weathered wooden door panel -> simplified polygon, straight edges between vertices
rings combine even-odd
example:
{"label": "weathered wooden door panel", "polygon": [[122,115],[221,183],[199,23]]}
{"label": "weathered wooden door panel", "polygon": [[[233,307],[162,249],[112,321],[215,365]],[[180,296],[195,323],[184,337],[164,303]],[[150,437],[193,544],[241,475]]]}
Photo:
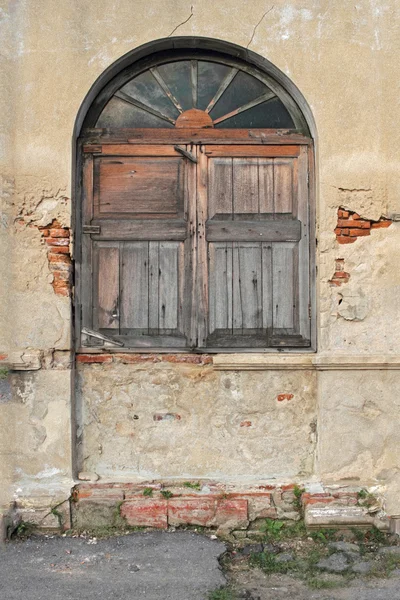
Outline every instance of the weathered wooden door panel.
{"label": "weathered wooden door panel", "polygon": [[92,186],[92,193],[87,194],[87,201],[92,202],[91,209],[86,209],[85,227],[90,234],[83,237],[91,242],[85,260],[90,260],[93,273],[93,285],[83,302],[90,303],[92,318],[83,325],[123,342],[127,347],[189,347],[193,342],[191,335],[191,306],[183,308],[185,300],[192,295],[193,281],[193,243],[190,228],[195,220],[194,189],[191,183],[194,179],[195,165],[186,159],[171,146],[147,146],[136,149],[133,157],[131,147],[120,145],[117,154],[108,157],[106,147],[103,154],[94,158],[93,178],[87,180]]}
{"label": "weathered wooden door panel", "polygon": [[298,147],[280,147],[274,156],[273,147],[206,146],[203,151],[207,158],[208,206],[205,243],[208,250],[208,273],[202,276],[209,282],[209,312],[206,347],[230,346],[235,347],[247,347],[288,346],[310,346],[309,296],[308,214],[307,153]]}
{"label": "weathered wooden door panel", "polygon": [[307,147],[292,145],[190,145],[175,147],[167,144],[139,145],[120,144],[104,146],[86,159],[84,207],[83,273],[93,273],[93,284],[83,299],[82,324],[134,348],[229,348],[306,347],[310,345],[310,322],[308,212],[308,170]]}
{"label": "weathered wooden door panel", "polygon": [[95,159],[95,170],[94,179],[95,193],[94,216],[98,218],[110,217],[124,219],[129,216],[138,217],[139,215],[161,219],[167,216],[174,217],[181,216],[183,212],[183,204],[184,188],[183,184],[184,170],[184,159],[180,157],[130,157],[103,157]]}

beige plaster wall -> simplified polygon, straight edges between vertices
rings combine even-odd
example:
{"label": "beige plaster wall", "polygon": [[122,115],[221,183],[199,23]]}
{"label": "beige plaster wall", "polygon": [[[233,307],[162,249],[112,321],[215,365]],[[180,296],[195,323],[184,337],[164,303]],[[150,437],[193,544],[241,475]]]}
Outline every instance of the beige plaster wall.
{"label": "beige plaster wall", "polygon": [[[72,134],[77,111],[94,80],[115,60],[138,45],[173,34],[214,37],[239,44],[266,57],[294,81],[310,105],[317,126],[318,300],[318,350],[321,355],[397,357],[400,349],[400,322],[398,315],[400,240],[398,222],[348,246],[338,246],[334,233],[338,206],[345,206],[372,220],[400,212],[399,144],[400,51],[400,6],[397,0],[340,0],[273,1],[269,6],[262,1],[160,0],[67,0],[0,0],[0,176],[0,349],[26,368],[39,369],[32,377],[32,394],[47,408],[45,450],[34,450],[37,428],[27,404],[14,395],[11,403],[0,403],[0,417],[5,447],[0,451],[0,478],[14,490],[24,481],[42,486],[41,473],[56,469],[71,478],[70,437],[70,370],[43,371],[43,352],[70,348],[70,299],[55,295],[38,226],[57,218],[64,226],[70,224]],[[294,476],[303,470],[311,477],[341,478],[353,461],[361,476],[364,455],[369,479],[379,478],[382,470],[397,469],[396,436],[390,425],[397,417],[395,401],[385,405],[379,428],[385,428],[385,452],[374,435],[370,452],[382,457],[373,461],[350,436],[352,420],[359,437],[368,436],[375,422],[358,415],[364,411],[359,386],[351,384],[342,392],[328,383],[331,373],[316,386],[314,373],[297,378],[296,373],[231,373],[235,388],[225,389],[222,376],[211,373],[197,385],[205,404],[191,407],[186,373],[163,366],[147,372],[135,369],[127,376],[122,366],[103,371],[111,376],[104,383],[106,390],[123,369],[124,394],[119,387],[105,402],[88,367],[79,401],[85,408],[87,462],[107,474],[124,466],[115,461],[110,436],[118,415],[107,416],[108,407],[123,410],[131,391],[148,421],[158,405],[167,409],[169,396],[157,398],[151,380],[159,370],[178,382],[168,384],[187,413],[190,424],[179,439],[164,433],[158,447],[153,432],[182,427],[184,422],[162,422],[139,434],[140,444],[131,447],[133,469],[139,470],[138,449],[148,444],[155,450],[140,467],[149,472],[171,475],[181,466],[189,471],[199,468],[186,457],[184,465],[176,456],[195,438],[197,456],[202,456],[193,415],[199,414],[202,435],[211,436],[221,452],[209,471],[228,478],[237,474]],[[274,405],[273,394],[289,381],[299,395],[306,377],[309,390],[303,400],[286,406]],[[100,456],[96,448],[99,432],[87,414],[98,403],[109,449]],[[329,284],[337,258],[344,258],[350,281],[336,289]],[[380,385],[395,395],[394,376],[372,371],[367,375],[371,390]],[[256,429],[236,432],[236,420],[253,407],[260,421]],[[336,440],[329,432],[340,431],[344,419],[349,421],[349,441],[339,449],[340,462],[334,461]],[[315,418],[322,431],[316,461],[308,424]],[[266,428],[284,455],[266,453]],[[120,429],[115,443],[121,447],[130,429]],[[172,462],[168,472],[161,456],[165,452]],[[210,464],[205,454],[200,471],[205,474]],[[24,386],[25,373],[17,386]]]}

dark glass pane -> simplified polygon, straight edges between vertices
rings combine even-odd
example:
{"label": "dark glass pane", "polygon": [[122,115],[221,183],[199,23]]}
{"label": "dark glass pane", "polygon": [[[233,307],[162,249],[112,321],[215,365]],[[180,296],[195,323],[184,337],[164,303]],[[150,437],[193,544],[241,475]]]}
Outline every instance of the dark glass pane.
{"label": "dark glass pane", "polygon": [[96,124],[96,127],[103,128],[173,128],[172,124],[132,105],[114,96],[108,103],[102,112]]}
{"label": "dark glass pane", "polygon": [[138,100],[144,104],[153,108],[165,115],[175,119],[179,116],[179,112],[165,93],[150,71],[146,71],[126,84],[121,90],[130,96]]}
{"label": "dark glass pane", "polygon": [[295,128],[292,118],[281,101],[277,98],[272,99],[219,123],[214,127],[221,128]]}
{"label": "dark glass pane", "polygon": [[184,110],[188,110],[193,108],[191,81],[191,65],[190,61],[180,61],[159,66],[158,70],[167,85]]}
{"label": "dark glass pane", "polygon": [[210,102],[214,97],[226,75],[231,71],[231,67],[221,64],[202,61],[198,61],[198,98],[197,109],[205,110]]}
{"label": "dark glass pane", "polygon": [[241,71],[239,71],[233,80],[210,113],[213,120],[225,115],[238,108],[257,98],[268,91],[267,86],[257,79]]}

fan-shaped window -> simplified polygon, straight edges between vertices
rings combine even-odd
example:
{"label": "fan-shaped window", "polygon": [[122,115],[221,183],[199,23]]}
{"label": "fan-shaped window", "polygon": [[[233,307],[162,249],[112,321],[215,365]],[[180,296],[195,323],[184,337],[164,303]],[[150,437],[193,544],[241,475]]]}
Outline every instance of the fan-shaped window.
{"label": "fan-shaped window", "polygon": [[137,75],[116,90],[102,111],[96,123],[96,127],[143,128],[201,127],[226,128],[263,128],[296,129],[301,121],[298,109],[292,106],[286,107],[283,101],[285,93],[277,84],[270,81],[255,69],[247,69],[247,72],[240,68],[206,60],[192,60],[175,61],[153,66]]}
{"label": "fan-shaped window", "polygon": [[229,351],[239,349],[307,348],[311,346],[311,279],[313,260],[310,239],[314,239],[312,212],[309,204],[313,154],[307,124],[295,100],[272,75],[238,58],[211,52],[171,50],[139,58],[108,80],[88,110],[80,140],[82,171],[80,186],[82,201],[78,208],[77,244],[81,249],[77,262],[77,316],[79,347],[121,346],[133,350]]}

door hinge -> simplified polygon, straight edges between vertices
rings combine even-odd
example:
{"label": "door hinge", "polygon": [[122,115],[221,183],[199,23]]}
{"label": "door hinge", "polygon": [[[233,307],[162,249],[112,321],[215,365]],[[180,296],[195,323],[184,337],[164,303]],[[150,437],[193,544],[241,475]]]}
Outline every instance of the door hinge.
{"label": "door hinge", "polygon": [[310,303],[308,306],[308,314],[310,320],[312,316],[312,308]]}
{"label": "door hinge", "polygon": [[101,230],[101,226],[83,225],[82,232],[85,234],[100,234]]}
{"label": "door hinge", "polygon": [[191,162],[196,163],[198,162],[196,156],[181,146],[175,145],[174,148],[176,151],[180,153],[191,161]]}

